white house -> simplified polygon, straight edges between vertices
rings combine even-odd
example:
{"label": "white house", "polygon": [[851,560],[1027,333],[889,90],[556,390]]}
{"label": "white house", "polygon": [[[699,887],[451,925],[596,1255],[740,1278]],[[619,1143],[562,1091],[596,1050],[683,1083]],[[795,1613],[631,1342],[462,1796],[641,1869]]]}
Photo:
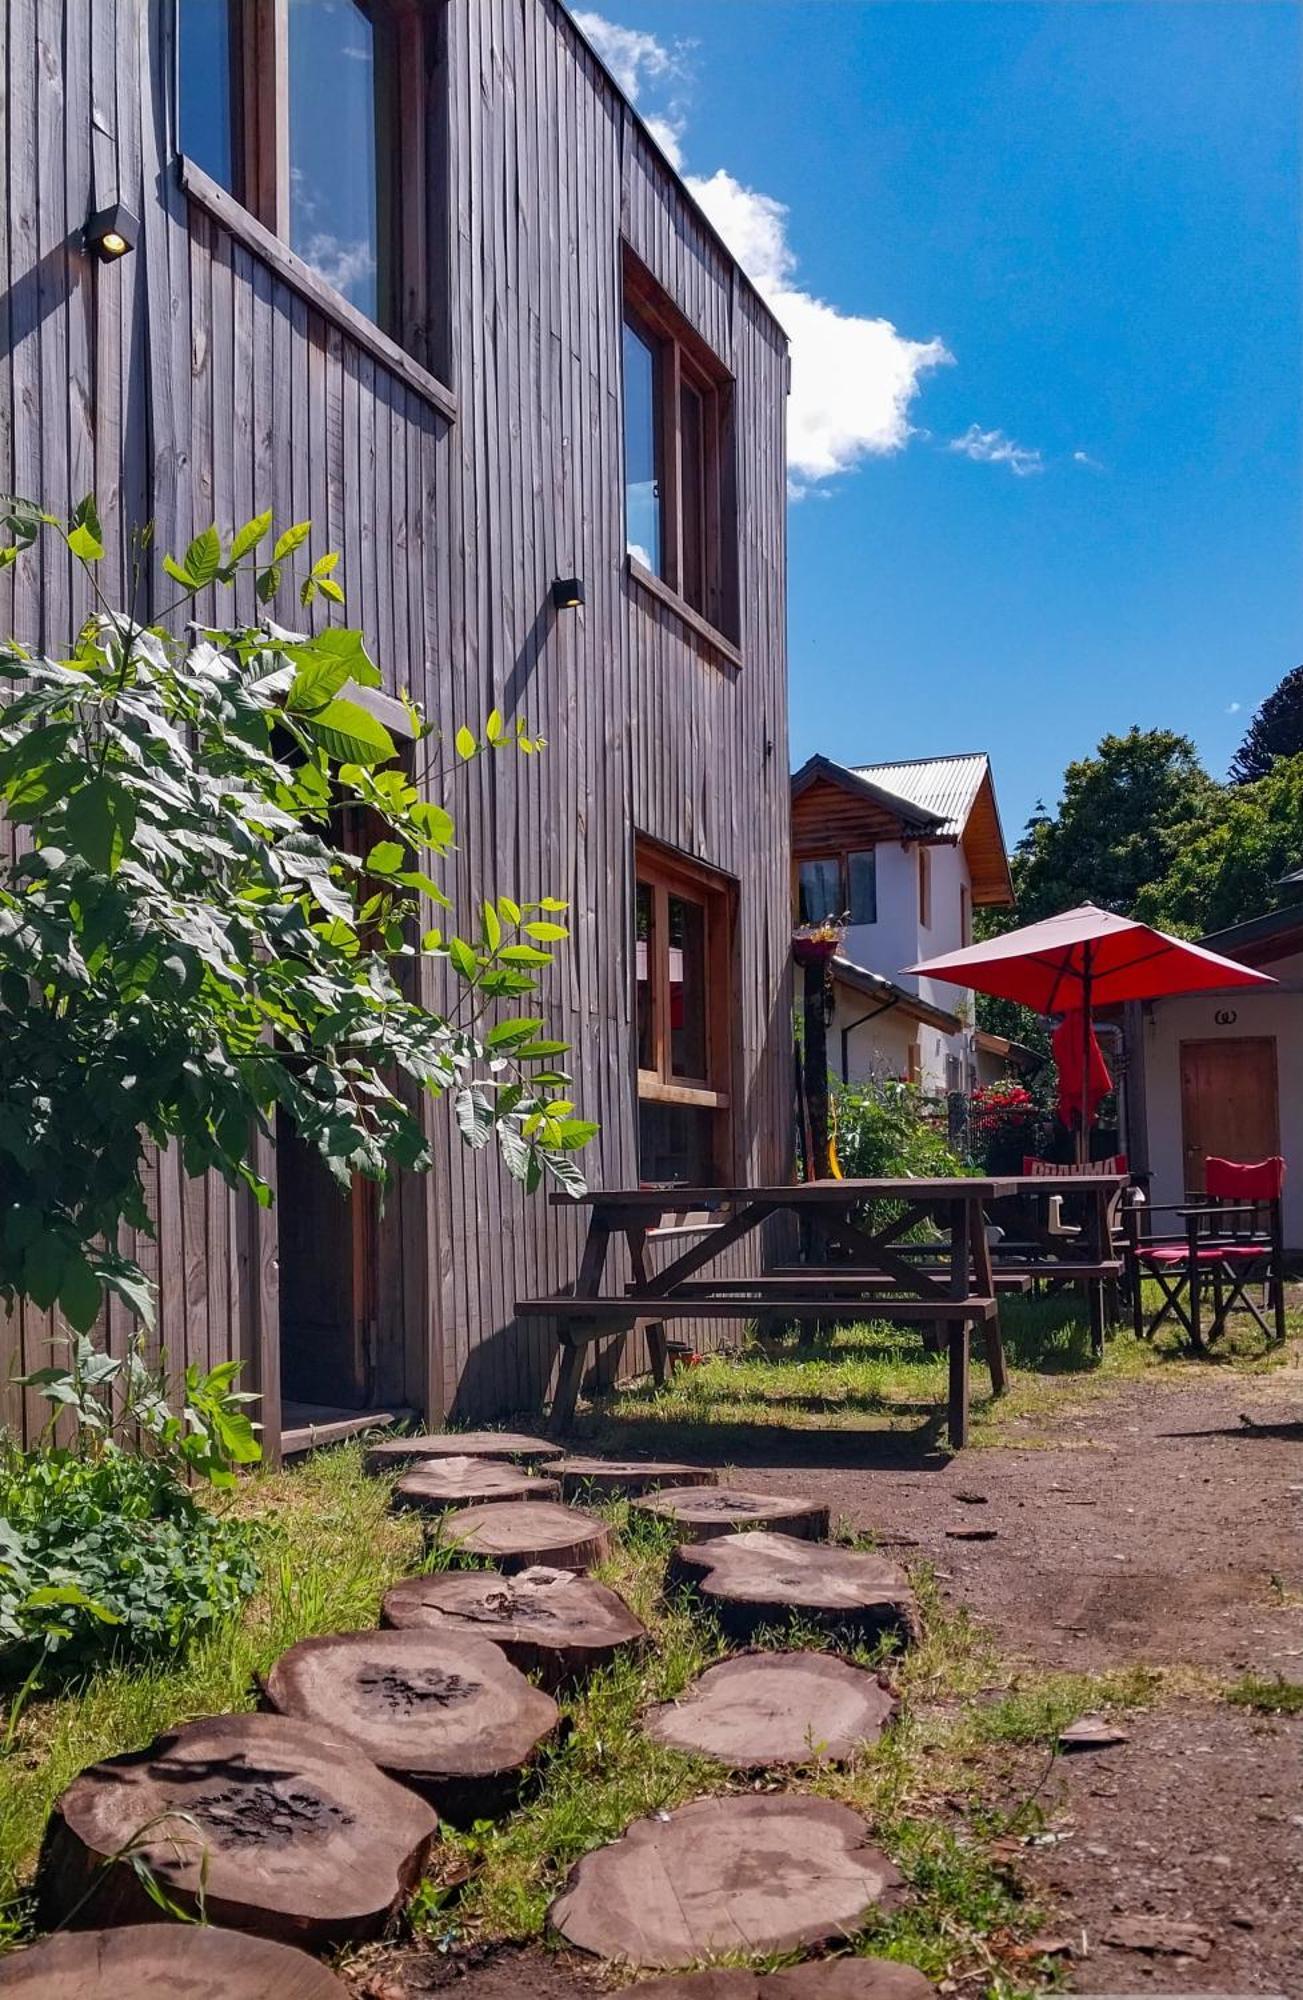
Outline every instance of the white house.
{"label": "white house", "polygon": [[988,757],[980,753],[850,768],[820,755],[811,758],[792,778],[794,899],[799,922],[843,917],[846,925],[841,956],[834,961],[835,1010],[829,1033],[829,1063],[845,1082],[892,1076],[917,1082],[930,1093],[971,1087],[978,1071],[972,997],[952,986],[907,975],[902,967],[970,943],[973,908],[1012,906],[1013,890]]}
{"label": "white house", "polygon": [[1133,1169],[1150,1174],[1149,1200],[1168,1205],[1203,1192],[1203,1163],[1209,1155],[1246,1162],[1280,1154],[1287,1162],[1283,1215],[1286,1245],[1296,1256],[1303,1251],[1303,902],[1238,924],[1201,940],[1209,948],[1272,975],[1275,987],[1168,998],[1127,1009],[1126,1136]]}

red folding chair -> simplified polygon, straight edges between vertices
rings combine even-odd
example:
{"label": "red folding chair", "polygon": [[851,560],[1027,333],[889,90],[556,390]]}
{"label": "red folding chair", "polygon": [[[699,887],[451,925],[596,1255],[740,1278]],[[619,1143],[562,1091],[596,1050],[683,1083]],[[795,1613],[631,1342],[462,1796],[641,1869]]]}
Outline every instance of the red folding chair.
{"label": "red folding chair", "polygon": [[[1205,1164],[1205,1201],[1130,1211],[1133,1316],[1137,1337],[1150,1338],[1164,1321],[1173,1316],[1184,1326],[1195,1349],[1204,1348],[1200,1311],[1206,1288],[1211,1288],[1214,1309],[1207,1339],[1215,1340],[1238,1305],[1249,1312],[1267,1336],[1281,1342],[1286,1338],[1282,1204],[1285,1161],[1277,1156],[1258,1162],[1241,1164],[1209,1156]],[[1185,1234],[1178,1238],[1139,1237],[1139,1219],[1172,1212],[1184,1218]],[[1144,1277],[1156,1280],[1163,1302],[1145,1324],[1139,1281]],[[1263,1307],[1273,1314],[1271,1325],[1247,1288],[1260,1282],[1263,1287]]]}

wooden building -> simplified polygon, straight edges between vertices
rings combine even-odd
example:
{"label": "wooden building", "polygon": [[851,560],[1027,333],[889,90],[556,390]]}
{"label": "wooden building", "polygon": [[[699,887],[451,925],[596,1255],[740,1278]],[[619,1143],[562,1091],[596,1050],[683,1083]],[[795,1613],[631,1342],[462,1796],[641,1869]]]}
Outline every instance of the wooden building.
{"label": "wooden building", "polygon": [[[572,1042],[577,1100],[603,1129],[586,1159],[592,1181],[785,1177],[792,1128],[785,631],[785,335],[557,0],[0,0],[5,245],[0,257],[0,486],[61,509],[95,491],[119,582],[131,526],[154,519],[158,553],[269,506],[341,550],[349,623],[360,624],[391,692],[407,688],[449,729],[499,706],[548,738],[543,758],[474,766],[453,801],[461,840],[454,890],[567,896],[575,928],[545,994],[551,1025]],[[554,1359],[551,1329],[513,1318],[513,1300],[573,1276],[577,1216],[522,1193],[491,1156],[466,1153],[435,1106],[436,1171],[398,1187],[375,1222],[324,1205],[318,1176],[292,1140],[266,1149],[279,1200],[268,1215],[166,1156],[152,1170],[157,1239],[135,1247],[160,1287],[160,1340],[173,1366],[243,1356],[273,1455],[293,1404],[416,1410],[437,1421],[528,1408],[544,1395]],[[87,608],[79,580],[51,545],[0,581],[0,627],[58,650]],[[47,1359],[50,1319],[27,1308],[6,1327],[0,1416],[20,1432],[40,1410],[8,1378]],[[133,247],[110,263],[86,254],[87,217],[120,200]],[[580,578],[583,605],[558,609],[552,585]],[[128,1330],[115,1305],[106,1337],[119,1346]]]}

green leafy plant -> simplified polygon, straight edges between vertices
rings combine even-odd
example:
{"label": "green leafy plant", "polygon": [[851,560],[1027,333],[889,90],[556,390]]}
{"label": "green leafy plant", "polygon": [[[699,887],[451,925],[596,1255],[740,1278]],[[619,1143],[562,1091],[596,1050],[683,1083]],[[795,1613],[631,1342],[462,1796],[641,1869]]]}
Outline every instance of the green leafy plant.
{"label": "green leafy plant", "polygon": [[[566,1189],[583,1191],[576,1155],[597,1128],[579,1117],[542,1015],[522,1009],[567,933],[558,899],[485,898],[468,933],[453,929],[448,897],[430,872],[453,851],[454,820],[428,792],[472,759],[514,750],[531,757],[545,745],[494,711],[480,734],[459,728],[443,765],[438,733],[405,701],[419,766],[409,774],[369,692],[381,680],[358,631],[334,624],[311,636],[273,624],[166,626],[208,589],[249,578],[261,603],[274,599],[295,556],[307,565],[299,599],[343,602],[333,552],[312,558],[308,521],[275,533],[265,512],[225,541],[212,526],[161,565],[180,595],[148,624],[109,605],[95,576],[105,543],[91,499],[63,522],[22,500],[0,503],[0,565],[14,560],[43,533],[57,535],[86,570],[97,606],[65,659],[35,658],[14,642],[0,650],[0,804],[24,831],[23,852],[0,887],[0,1296],[58,1308],[75,1330],[91,1328],[109,1287],[148,1322],[153,1294],[140,1268],[116,1248],[120,1226],[152,1232],[141,1178],[147,1147],[177,1145],[189,1175],[214,1171],[268,1203],[271,1191],[255,1165],[253,1139],[283,1108],[341,1184],[432,1164],[420,1099],[450,1094],[462,1138],[477,1149],[496,1139],[508,1169],[532,1190],[548,1172]],[[438,960],[454,996],[445,1013],[421,1005],[420,961]],[[133,558],[137,581],[149,550],[145,535]]]}

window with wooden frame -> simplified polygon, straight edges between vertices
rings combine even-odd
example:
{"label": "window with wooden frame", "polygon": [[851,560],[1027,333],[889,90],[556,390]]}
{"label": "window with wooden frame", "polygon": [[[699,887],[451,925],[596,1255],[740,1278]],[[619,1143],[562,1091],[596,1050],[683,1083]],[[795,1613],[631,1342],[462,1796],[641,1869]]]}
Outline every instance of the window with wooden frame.
{"label": "window with wooden frame", "polygon": [[726,1182],[732,1173],[731,1093],[733,1058],[734,988],[732,964],[734,887],[726,878],[640,839],[635,849],[635,911],[637,1078],[640,1177],[644,1182],[708,1185]]}
{"label": "window with wooden frame", "polygon": [[430,340],[426,217],[433,152],[431,80],[437,9],[409,0],[177,0],[177,119],[180,150],[351,306],[425,363]]}
{"label": "window with wooden frame", "polygon": [[846,918],[851,926],[869,925],[877,922],[876,875],[876,849],[869,847],[824,857],[802,858],[797,865],[797,921],[806,924],[817,924],[828,918]]}
{"label": "window with wooden frame", "polygon": [[932,916],[931,909],[931,849],[921,845],[917,851],[918,887],[918,915],[920,926],[925,929],[931,927]]}
{"label": "window with wooden frame", "polygon": [[722,364],[684,320],[640,263],[625,253],[623,364],[626,537],[630,571],[643,582],[658,584],[733,645],[738,639],[737,522],[732,380]]}

